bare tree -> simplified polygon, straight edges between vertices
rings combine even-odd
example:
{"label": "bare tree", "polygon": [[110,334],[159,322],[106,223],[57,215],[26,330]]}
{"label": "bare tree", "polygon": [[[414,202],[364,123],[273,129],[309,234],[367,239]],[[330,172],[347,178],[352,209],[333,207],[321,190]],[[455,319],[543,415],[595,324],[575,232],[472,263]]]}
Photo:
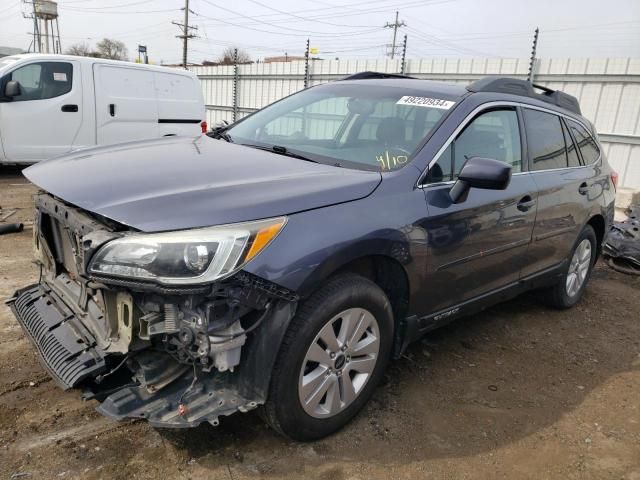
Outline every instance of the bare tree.
{"label": "bare tree", "polygon": [[88,43],[83,42],[72,45],[67,49],[66,54],[70,55],[81,56],[86,56],[84,57],[92,56],[92,52],[91,47]]}
{"label": "bare tree", "polygon": [[[227,47],[219,58],[216,64],[223,65],[232,65],[234,62],[234,57],[235,47]],[[242,64],[252,63],[250,54],[246,51],[239,48],[237,50],[237,63]]]}
{"label": "bare tree", "polygon": [[118,60],[128,60],[128,52],[126,47],[124,43],[120,41],[107,38],[105,38],[97,43],[96,46],[99,56],[102,58]]}

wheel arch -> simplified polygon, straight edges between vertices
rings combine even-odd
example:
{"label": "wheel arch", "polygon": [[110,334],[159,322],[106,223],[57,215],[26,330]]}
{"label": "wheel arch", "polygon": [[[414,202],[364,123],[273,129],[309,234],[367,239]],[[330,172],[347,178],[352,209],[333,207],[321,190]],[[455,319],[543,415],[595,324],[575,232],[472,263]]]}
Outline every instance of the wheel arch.
{"label": "wheel arch", "polygon": [[589,219],[586,224],[592,227],[596,235],[597,244],[596,247],[596,258],[601,254],[602,248],[602,244],[604,240],[606,231],[606,222],[604,216],[600,214],[593,214]]}
{"label": "wheel arch", "polygon": [[326,276],[320,284],[321,286],[329,278],[340,274],[351,273],[359,275],[370,280],[383,290],[390,302],[394,324],[393,355],[397,356],[404,345],[404,338],[407,330],[406,319],[411,293],[408,272],[401,262],[391,256],[379,254],[370,254],[354,258],[338,266]]}

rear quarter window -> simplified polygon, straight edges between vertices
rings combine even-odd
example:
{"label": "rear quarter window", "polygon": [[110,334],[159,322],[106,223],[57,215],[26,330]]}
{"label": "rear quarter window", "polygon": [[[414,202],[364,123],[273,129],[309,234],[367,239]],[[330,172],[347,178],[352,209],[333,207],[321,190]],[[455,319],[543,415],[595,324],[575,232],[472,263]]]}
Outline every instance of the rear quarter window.
{"label": "rear quarter window", "polygon": [[583,161],[585,165],[589,165],[595,163],[598,159],[600,155],[600,150],[595,140],[587,131],[583,126],[569,119],[568,123],[575,139],[578,144],[578,147],[582,155]]}

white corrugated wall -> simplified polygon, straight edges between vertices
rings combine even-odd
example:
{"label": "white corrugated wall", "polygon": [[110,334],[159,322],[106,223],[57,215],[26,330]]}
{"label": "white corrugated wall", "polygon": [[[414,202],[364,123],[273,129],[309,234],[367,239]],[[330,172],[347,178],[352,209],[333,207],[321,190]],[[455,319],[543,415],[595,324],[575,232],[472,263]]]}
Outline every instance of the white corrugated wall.
{"label": "white corrugated wall", "polygon": [[[535,82],[576,96],[580,102],[583,115],[594,122],[609,161],[619,174],[621,187],[640,190],[640,58],[569,59],[540,59],[536,67]],[[192,67],[201,80],[207,109],[207,121],[211,126],[223,120],[232,121],[234,109],[234,78],[237,73],[237,91],[236,114],[238,118],[304,88],[305,63],[300,61],[285,63],[258,63],[238,66],[236,73],[233,66]],[[487,75],[507,75],[525,78],[528,68],[528,59],[463,58],[455,59],[408,59],[405,72],[412,76],[465,84]],[[399,72],[401,67],[400,60],[379,59],[375,60],[345,60],[310,61],[310,85],[326,82],[360,71]]]}

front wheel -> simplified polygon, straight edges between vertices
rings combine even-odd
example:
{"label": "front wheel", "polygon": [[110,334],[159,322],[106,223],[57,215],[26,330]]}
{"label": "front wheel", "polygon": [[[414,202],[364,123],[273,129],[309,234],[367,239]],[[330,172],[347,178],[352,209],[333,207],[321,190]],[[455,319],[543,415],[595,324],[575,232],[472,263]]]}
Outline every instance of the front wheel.
{"label": "front wheel", "polygon": [[280,433],[295,440],[307,441],[324,437],[340,429],[354,417],[372,395],[383,374],[390,355],[393,333],[393,317],[389,302],[383,291],[368,279],[351,274],[334,277],[305,302],[293,320],[285,337],[273,373],[269,396],[263,412],[268,424]]}
{"label": "front wheel", "polygon": [[564,309],[572,307],[580,300],[589,278],[596,259],[597,240],[594,230],[590,225],[586,225],[582,231],[576,242],[568,260],[568,265],[563,275],[557,284],[544,292],[547,302],[555,308]]}

